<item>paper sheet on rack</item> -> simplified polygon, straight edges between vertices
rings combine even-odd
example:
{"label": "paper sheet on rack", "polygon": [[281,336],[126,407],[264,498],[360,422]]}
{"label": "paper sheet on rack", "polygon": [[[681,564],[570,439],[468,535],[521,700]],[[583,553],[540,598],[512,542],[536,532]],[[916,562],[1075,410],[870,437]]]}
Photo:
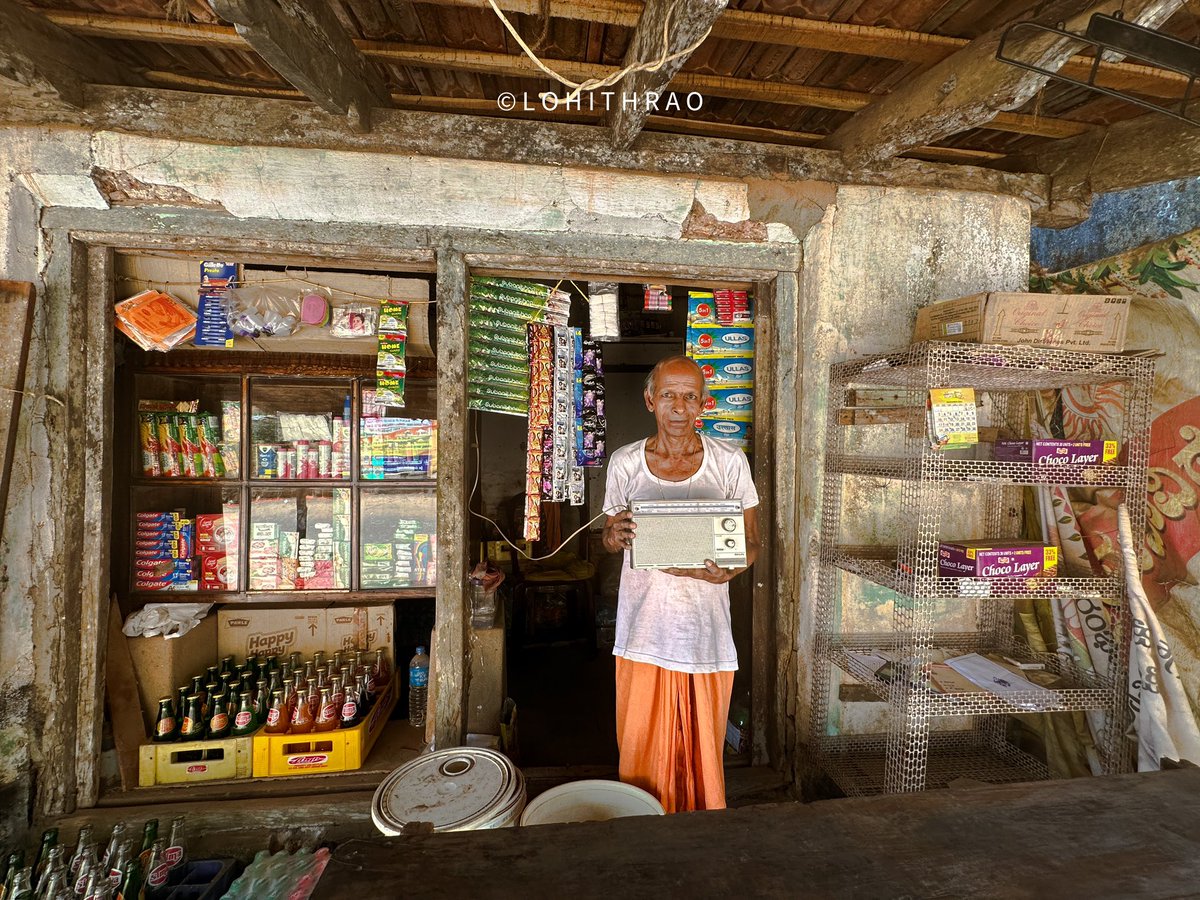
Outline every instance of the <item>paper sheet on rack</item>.
{"label": "paper sheet on rack", "polygon": [[1059,704],[1059,697],[1056,692],[1042,687],[1000,665],[977,654],[972,653],[945,660],[945,664],[973,683],[1022,709],[1040,711]]}
{"label": "paper sheet on rack", "polygon": [[873,674],[877,674],[879,670],[893,661],[890,656],[882,652],[860,651],[846,651],[846,655]]}

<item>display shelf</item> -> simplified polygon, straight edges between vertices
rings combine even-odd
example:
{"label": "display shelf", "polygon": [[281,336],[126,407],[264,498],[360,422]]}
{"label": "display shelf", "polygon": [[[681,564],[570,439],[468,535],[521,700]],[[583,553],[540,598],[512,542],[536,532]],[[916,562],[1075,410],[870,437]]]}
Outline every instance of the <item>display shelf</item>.
{"label": "display shelf", "polygon": [[[1047,767],[1031,755],[1006,742],[991,743],[975,732],[940,732],[931,735],[927,755],[924,760],[923,780],[927,789],[948,788],[957,778],[996,784],[1046,780],[1051,775]],[[887,734],[825,736],[817,742],[816,758],[822,768],[848,796],[868,796],[884,793],[887,768]]]}
{"label": "display shelf", "polygon": [[298,606],[313,603],[344,603],[381,602],[391,599],[427,599],[435,596],[435,585],[426,586],[381,588],[380,589],[327,591],[323,590],[297,591],[131,591],[128,597],[135,602],[143,605],[150,602],[181,603],[211,602],[229,605],[241,603],[253,603],[257,605],[272,603],[289,606]]}
{"label": "display shelf", "polygon": [[842,570],[909,597],[931,600],[963,600],[1005,597],[1015,599],[1052,599],[1085,596],[1096,598],[1115,595],[1120,589],[1119,579],[1109,577],[998,578],[950,577],[916,578],[912,565],[898,561],[896,547],[874,547],[839,545],[832,550],[832,563]]}
{"label": "display shelf", "polygon": [[[816,604],[815,661],[811,686],[809,746],[828,748],[821,763],[853,792],[923,790],[962,776],[980,780],[1021,780],[1048,776],[1047,768],[999,741],[1007,717],[1034,711],[1086,711],[1102,773],[1130,771],[1133,759],[1125,734],[1129,713],[1124,689],[1131,625],[1123,578],[949,578],[937,576],[938,546],[944,535],[943,521],[967,486],[977,518],[970,533],[1001,543],[1022,537],[1024,486],[1052,485],[1112,488],[1135,500],[1145,496],[1154,361],[1143,355],[1114,355],[992,345],[928,342],[897,352],[835,365],[830,368]],[[1027,435],[1040,390],[1104,385],[1109,401],[1100,437],[1119,443],[1123,464],[1062,467],[977,459],[971,451],[933,451],[919,415],[931,388],[971,387],[997,433]],[[1044,686],[1055,694],[1029,690],[1003,698],[984,690],[935,691],[924,668],[936,658],[935,647],[959,653],[994,650],[1013,658],[1042,664],[1057,680]],[[1103,674],[1052,653],[1035,653],[1016,640],[1018,600],[1039,600],[1076,619],[1085,604],[1093,610],[1081,637]],[[843,521],[862,511],[845,505],[848,475],[898,480],[899,502],[875,508],[893,520],[895,548],[850,546],[843,543]],[[888,733],[873,744],[852,738],[830,745],[833,673],[839,669],[864,684],[888,705]],[[844,634],[840,626],[854,618],[842,605],[855,603],[863,585],[852,579],[864,579],[898,594],[886,609],[892,629],[883,634]],[[852,651],[887,650],[898,659],[880,678],[867,660],[854,657]],[[975,738],[945,738],[946,717],[967,718]],[[1145,528],[1145,505],[1129,503],[1134,534]],[[867,411],[872,401],[900,411],[893,423]],[[903,432],[881,433],[875,424],[905,424]],[[871,533],[887,534],[886,523],[871,523]],[[955,633],[939,631],[940,620],[954,623]],[[857,385],[883,386],[862,393]],[[851,453],[868,446],[874,455]]]}
{"label": "display shelf", "polygon": [[998,391],[1027,391],[1141,379],[1154,363],[1143,355],[1106,354],[1016,346],[971,344],[946,341],[928,341],[915,344],[905,350],[832,365],[831,376],[847,383],[919,388],[930,387],[972,386],[979,390]]}
{"label": "display shelf", "polygon": [[1082,670],[1054,654],[1035,654],[1025,650],[1003,650],[979,646],[957,647],[953,649],[983,654],[1001,652],[1025,662],[1043,663],[1045,671],[1058,677],[1058,681],[1046,688],[1054,692],[1056,700],[1048,702],[1044,694],[1032,691],[1014,694],[1004,698],[982,689],[968,692],[942,692],[931,686],[926,676],[917,673],[911,664],[897,663],[894,679],[882,680],[871,668],[853,655],[854,651],[869,652],[880,648],[861,646],[830,651],[830,659],[846,672],[872,689],[883,699],[899,691],[907,692],[933,717],[977,715],[1011,715],[1033,712],[1078,711],[1108,708],[1112,705],[1116,688],[1111,680]]}
{"label": "display shelf", "polygon": [[1124,487],[1132,476],[1128,466],[1109,464],[1071,467],[1036,465],[1032,463],[966,459],[937,455],[931,451],[917,456],[863,456],[831,454],[826,459],[826,472],[843,475],[856,475],[894,479],[1010,485],[1046,485],[1104,487]]}

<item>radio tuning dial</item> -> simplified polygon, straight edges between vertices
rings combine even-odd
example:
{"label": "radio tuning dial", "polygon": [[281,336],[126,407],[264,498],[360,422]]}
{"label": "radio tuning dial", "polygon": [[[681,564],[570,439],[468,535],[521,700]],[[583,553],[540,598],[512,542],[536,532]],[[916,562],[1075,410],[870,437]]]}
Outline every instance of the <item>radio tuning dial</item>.
{"label": "radio tuning dial", "polygon": [[727,532],[732,532],[736,530],[737,524],[735,519],[727,517],[721,520],[721,528]]}
{"label": "radio tuning dial", "polygon": [[730,549],[735,548],[737,543],[735,539],[730,537],[724,540],[725,547]]}

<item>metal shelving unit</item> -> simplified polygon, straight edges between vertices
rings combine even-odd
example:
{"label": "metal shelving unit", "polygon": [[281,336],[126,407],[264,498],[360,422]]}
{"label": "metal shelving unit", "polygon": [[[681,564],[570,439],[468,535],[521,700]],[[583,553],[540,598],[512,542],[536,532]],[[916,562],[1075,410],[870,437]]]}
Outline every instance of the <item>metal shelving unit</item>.
{"label": "metal shelving unit", "polygon": [[[1008,741],[1008,716],[1029,712],[1088,711],[1102,723],[1096,744],[1105,774],[1130,771],[1133,756],[1124,735],[1127,722],[1125,695],[1129,626],[1124,584],[1120,577],[1007,578],[1003,579],[950,578],[938,576],[937,551],[939,539],[973,537],[1003,540],[1020,536],[1024,486],[1052,485],[1120,488],[1126,497],[1142,498],[1146,483],[1153,362],[1149,357],[928,341],[898,352],[832,365],[830,375],[809,746],[816,762],[850,795],[906,792],[944,786],[959,777],[1000,783],[1048,778],[1046,766]],[[1027,432],[1031,399],[1036,391],[1099,383],[1120,393],[1124,408],[1115,434],[1124,455],[1123,464],[1059,467],[976,459],[973,452],[931,450],[922,421],[929,389],[972,386],[995,424],[1020,435]],[[1065,654],[1033,651],[1014,631],[1014,601],[1028,599],[1052,603],[1086,598],[1108,611],[1113,650],[1104,673],[1078,665]],[[928,671],[942,653],[998,652],[1010,658],[1039,663],[1055,678],[1050,697],[1038,691],[1002,696],[981,690],[943,692],[931,685]],[[860,546],[845,541],[844,530],[854,524],[843,503],[848,478],[876,479],[898,484],[900,503],[887,505],[899,538],[895,546]],[[889,705],[886,733],[834,734],[828,716],[835,668],[871,690]],[[842,633],[843,601],[852,603],[855,588],[870,584],[895,592],[890,632],[868,634]],[[976,535],[943,535],[943,518],[968,485],[978,498],[983,531]],[[938,631],[937,611],[957,602],[969,607],[974,630]],[[884,671],[865,662],[864,653],[886,651],[894,661]],[[1144,502],[1129,504],[1134,533],[1144,530]],[[887,389],[887,403],[870,409],[871,386]]]}

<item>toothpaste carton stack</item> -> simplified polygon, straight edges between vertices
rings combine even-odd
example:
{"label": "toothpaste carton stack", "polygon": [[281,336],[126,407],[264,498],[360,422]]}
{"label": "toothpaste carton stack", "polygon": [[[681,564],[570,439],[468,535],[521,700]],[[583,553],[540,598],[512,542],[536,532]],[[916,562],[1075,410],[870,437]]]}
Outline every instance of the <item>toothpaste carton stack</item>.
{"label": "toothpaste carton stack", "polygon": [[197,589],[193,566],[195,532],[194,521],[178,511],[158,512],[149,511],[136,513],[136,529],[134,541],[134,589],[141,591],[184,591]]}
{"label": "toothpaste carton stack", "polygon": [[688,291],[687,355],[699,364],[704,375],[707,393],[702,413],[696,422],[696,430],[713,438],[731,441],[748,453],[751,445],[754,397],[755,345],[753,301],[745,291],[717,290],[713,291]]}

